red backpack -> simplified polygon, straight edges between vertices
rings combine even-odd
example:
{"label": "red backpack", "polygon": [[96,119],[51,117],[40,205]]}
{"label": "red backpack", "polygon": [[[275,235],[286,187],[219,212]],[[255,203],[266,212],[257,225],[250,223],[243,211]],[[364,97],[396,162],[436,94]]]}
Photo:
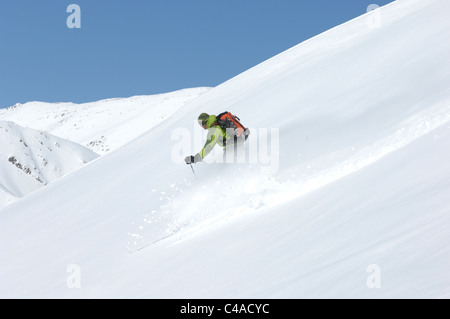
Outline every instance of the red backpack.
{"label": "red backpack", "polygon": [[211,127],[217,125],[218,125],[228,133],[230,133],[230,128],[232,133],[231,135],[235,138],[234,139],[235,141],[243,135],[245,137],[245,141],[247,139],[250,133],[250,131],[241,124],[240,119],[236,116],[229,112],[222,112],[224,113],[220,113],[217,117],[217,121],[212,124]]}

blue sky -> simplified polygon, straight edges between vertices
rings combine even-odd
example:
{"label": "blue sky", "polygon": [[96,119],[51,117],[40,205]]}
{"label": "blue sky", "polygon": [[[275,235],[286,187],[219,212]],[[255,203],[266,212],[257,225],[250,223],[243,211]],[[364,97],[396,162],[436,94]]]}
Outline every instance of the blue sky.
{"label": "blue sky", "polygon": [[[263,61],[311,37],[365,13],[369,4],[385,5],[393,0],[168,0],[1,0],[0,5],[0,108],[29,101],[70,102],[82,103],[107,98],[154,94],[185,88],[201,86],[216,86]],[[73,3],[81,8],[81,29],[70,29],[65,22],[71,13],[66,12],[68,6]]]}

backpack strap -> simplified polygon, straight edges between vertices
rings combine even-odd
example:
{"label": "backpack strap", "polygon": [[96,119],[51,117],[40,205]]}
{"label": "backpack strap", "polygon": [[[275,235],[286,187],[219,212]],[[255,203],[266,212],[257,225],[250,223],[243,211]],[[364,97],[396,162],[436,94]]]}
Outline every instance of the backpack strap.
{"label": "backpack strap", "polygon": [[224,112],[223,112],[218,115],[217,114],[217,119],[220,120],[222,116],[230,112],[226,111]]}
{"label": "backpack strap", "polygon": [[216,122],[213,123],[209,126],[212,127],[218,125],[220,126],[219,120],[220,121],[222,116],[230,112],[226,111],[224,112],[223,112],[216,116]]}

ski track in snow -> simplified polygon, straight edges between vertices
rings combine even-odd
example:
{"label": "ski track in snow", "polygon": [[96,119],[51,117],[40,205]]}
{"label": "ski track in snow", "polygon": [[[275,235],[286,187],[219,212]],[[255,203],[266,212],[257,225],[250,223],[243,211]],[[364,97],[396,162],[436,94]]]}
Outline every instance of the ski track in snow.
{"label": "ski track in snow", "polygon": [[[185,181],[183,185],[171,184],[169,190],[160,192],[161,207],[142,214],[131,224],[138,230],[127,234],[131,237],[127,244],[128,252],[133,253],[163,240],[170,239],[172,243],[180,241],[200,234],[205,231],[213,231],[214,227],[260,210],[273,208],[295,199],[340,179],[374,163],[386,156],[450,121],[450,101],[443,100],[435,106],[408,119],[400,124],[398,129],[390,135],[357,152],[345,160],[336,163],[331,167],[320,169],[314,173],[304,174],[305,178],[295,182],[290,179],[285,179],[268,174],[251,173],[255,170],[251,165],[229,164],[236,167],[228,170],[234,173],[225,178],[216,178],[213,182],[203,186],[201,192],[190,192],[189,188],[193,186],[191,182]],[[300,176],[305,169],[303,164],[282,173],[283,176]],[[237,204],[222,205],[215,210],[210,204],[214,199]],[[242,185],[229,188],[230,183],[236,178],[243,181]],[[221,193],[217,194],[217,189],[225,189]]]}

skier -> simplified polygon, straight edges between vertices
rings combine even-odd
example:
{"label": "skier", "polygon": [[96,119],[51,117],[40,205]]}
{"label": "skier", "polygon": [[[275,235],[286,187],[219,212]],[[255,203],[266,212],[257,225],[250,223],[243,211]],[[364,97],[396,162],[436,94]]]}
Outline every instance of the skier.
{"label": "skier", "polygon": [[206,143],[201,151],[195,155],[187,156],[185,159],[186,164],[191,164],[201,162],[212,150],[217,143],[224,149],[228,146],[245,141],[250,133],[250,131],[242,125],[237,117],[228,112],[224,112],[217,116],[213,115],[209,115],[206,113],[202,113],[198,118],[199,125],[204,129],[208,131]]}

